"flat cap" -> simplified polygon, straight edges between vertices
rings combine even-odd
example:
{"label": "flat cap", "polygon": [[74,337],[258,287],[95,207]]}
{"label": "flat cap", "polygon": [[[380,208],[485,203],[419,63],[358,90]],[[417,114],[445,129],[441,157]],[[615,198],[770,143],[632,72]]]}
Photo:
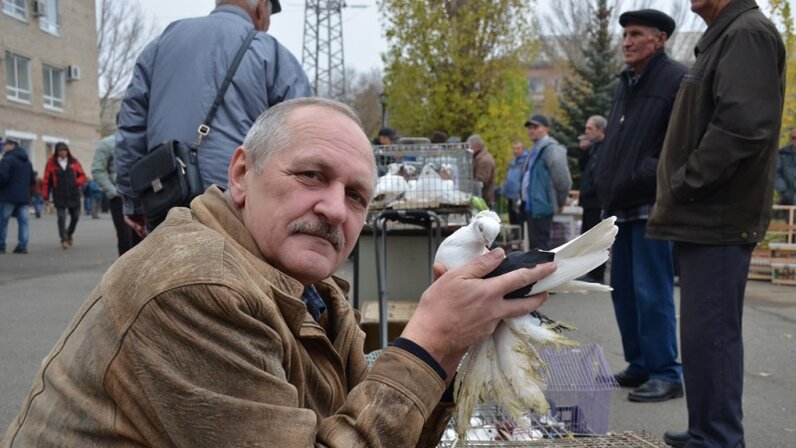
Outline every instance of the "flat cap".
{"label": "flat cap", "polygon": [[524,125],[526,127],[533,125],[541,126],[550,127],[549,119],[545,116],[540,114],[535,114],[526,121]]}
{"label": "flat cap", "polygon": [[667,38],[671,37],[676,27],[675,21],[668,15],[658,10],[652,9],[645,9],[636,11],[629,11],[620,15],[619,22],[622,27],[633,24],[648,26],[653,27],[667,34]]}

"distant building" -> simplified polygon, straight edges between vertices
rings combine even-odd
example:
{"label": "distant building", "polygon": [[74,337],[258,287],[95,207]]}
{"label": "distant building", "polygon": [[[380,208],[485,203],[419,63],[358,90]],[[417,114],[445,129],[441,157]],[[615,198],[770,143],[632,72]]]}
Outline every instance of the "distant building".
{"label": "distant building", "polygon": [[16,138],[28,152],[36,170],[43,174],[44,165],[57,141],[66,141],[72,152],[84,166],[90,165],[100,128],[98,84],[98,65],[95,0],[0,0],[0,61],[4,69],[0,70],[0,84],[5,86],[4,94],[0,93],[0,136]]}

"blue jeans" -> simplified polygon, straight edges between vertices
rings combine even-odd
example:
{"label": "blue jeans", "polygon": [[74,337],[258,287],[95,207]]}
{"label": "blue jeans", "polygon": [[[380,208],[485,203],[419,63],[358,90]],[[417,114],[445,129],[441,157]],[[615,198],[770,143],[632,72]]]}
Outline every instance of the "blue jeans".
{"label": "blue jeans", "polygon": [[0,202],[0,249],[5,250],[6,246],[6,241],[8,226],[11,216],[14,216],[18,222],[18,248],[23,250],[27,249],[29,237],[28,214],[27,206],[24,205]]}
{"label": "blue jeans", "polygon": [[40,217],[44,209],[44,202],[43,198],[41,194],[36,194],[32,196],[32,205],[34,208],[35,213],[36,217]]}
{"label": "blue jeans", "polygon": [[612,297],[629,373],[640,376],[644,375],[671,383],[681,384],[681,366],[677,361],[676,321],[673,294],[673,274],[672,242],[645,239],[646,219],[628,222],[618,223],[619,231],[613,247],[611,270]]}

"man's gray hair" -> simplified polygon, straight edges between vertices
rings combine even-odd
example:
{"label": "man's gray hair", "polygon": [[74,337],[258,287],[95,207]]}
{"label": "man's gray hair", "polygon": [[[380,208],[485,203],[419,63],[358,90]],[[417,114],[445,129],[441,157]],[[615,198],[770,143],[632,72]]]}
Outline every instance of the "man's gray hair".
{"label": "man's gray hair", "polygon": [[480,149],[484,149],[485,145],[483,140],[478,134],[474,134],[470,136],[469,136],[467,140],[467,142],[470,146],[471,147],[476,147]]}
{"label": "man's gray hair", "polygon": [[596,128],[603,130],[607,127],[607,122],[606,118],[600,115],[594,115],[590,117],[589,117],[587,121],[587,123],[589,122],[593,123]]}
{"label": "man's gray hair", "polygon": [[288,119],[293,112],[303,107],[320,107],[340,113],[353,121],[365,135],[363,126],[357,114],[350,106],[334,100],[318,97],[309,97],[289,100],[275,105],[259,116],[247,134],[242,145],[251,156],[256,172],[260,172],[268,158],[277,152],[290,148],[292,132]]}

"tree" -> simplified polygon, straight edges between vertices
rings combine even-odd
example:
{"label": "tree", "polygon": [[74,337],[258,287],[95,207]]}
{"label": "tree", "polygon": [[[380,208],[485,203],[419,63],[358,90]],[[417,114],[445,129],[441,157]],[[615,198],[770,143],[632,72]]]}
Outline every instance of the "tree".
{"label": "tree", "polygon": [[387,94],[390,123],[404,135],[430,135],[435,129],[464,138],[475,132],[480,133],[498,161],[499,177],[503,175],[506,165],[503,153],[510,153],[511,141],[515,133],[524,134],[522,125],[530,109],[523,67],[533,53],[531,15],[533,0],[382,0],[379,6],[385,22],[385,32],[388,48],[385,56],[385,90]]}
{"label": "tree", "polygon": [[770,0],[770,16],[772,20],[778,27],[783,38],[786,51],[786,88],[782,123],[780,137],[781,145],[790,140],[790,134],[792,129],[796,128],[796,53],[796,35],[794,32],[794,22],[791,13],[790,3],[786,0]]}
{"label": "tree", "polygon": [[355,109],[360,117],[366,134],[370,137],[375,137],[381,126],[382,114],[381,107],[378,96],[383,90],[382,83],[382,75],[380,69],[374,68],[367,72],[361,73],[352,68],[347,68],[345,78],[346,81],[345,96],[340,100]]}
{"label": "tree", "polygon": [[[97,43],[99,58],[98,62],[100,102],[100,116],[106,116],[108,107],[112,107],[114,100],[120,97],[128,85],[136,59],[141,51],[152,36],[152,28],[144,15],[139,3],[128,0],[97,0]],[[113,130],[103,129],[103,136]]]}

